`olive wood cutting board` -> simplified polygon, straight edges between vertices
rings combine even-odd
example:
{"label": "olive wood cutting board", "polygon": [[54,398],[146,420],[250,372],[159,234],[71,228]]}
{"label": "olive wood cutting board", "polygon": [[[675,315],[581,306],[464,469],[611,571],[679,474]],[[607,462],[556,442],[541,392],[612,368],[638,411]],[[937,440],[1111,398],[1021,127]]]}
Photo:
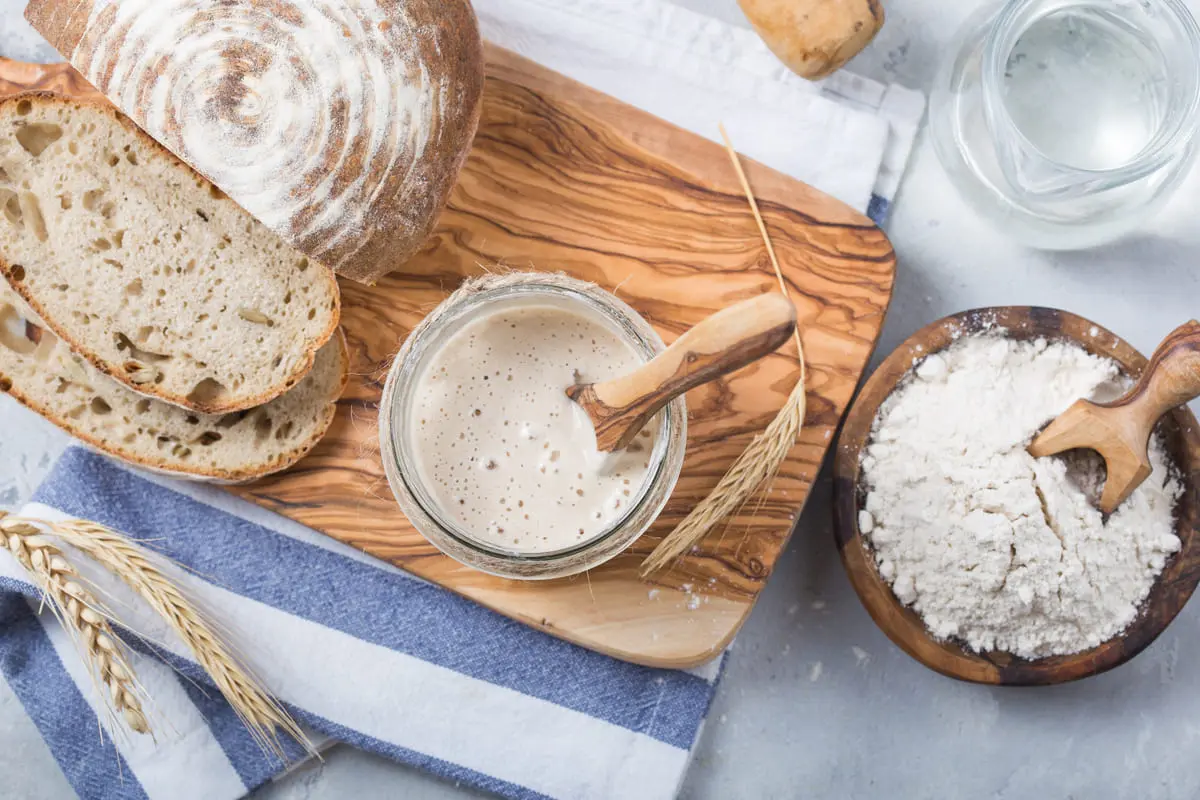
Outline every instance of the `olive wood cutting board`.
{"label": "olive wood cutting board", "polygon": [[[352,354],[351,380],[330,433],[311,455],[287,472],[230,491],[551,634],[628,661],[663,667],[695,666],[720,654],[746,619],[785,545],[883,324],[894,280],[895,255],[887,239],[865,216],[806,185],[748,160],[746,166],[797,310],[808,365],[807,424],[773,485],[669,571],[644,582],[637,567],[661,539],[711,490],[736,457],[779,411],[800,374],[794,344],[718,382],[690,391],[687,459],[677,489],[657,524],[626,553],[591,573],[549,582],[515,582],[473,571],[440,554],[410,526],[389,493],[376,443],[378,404],[389,359],[419,320],[466,277],[499,268],[563,271],[615,291],[649,320],[668,343],[717,309],[777,286],[760,234],[724,148],[490,44],[482,122],[470,157],[435,234],[416,258],[372,288],[343,280],[343,323]],[[95,91],[66,65],[40,66],[0,60],[0,93],[33,88],[95,97]]]}

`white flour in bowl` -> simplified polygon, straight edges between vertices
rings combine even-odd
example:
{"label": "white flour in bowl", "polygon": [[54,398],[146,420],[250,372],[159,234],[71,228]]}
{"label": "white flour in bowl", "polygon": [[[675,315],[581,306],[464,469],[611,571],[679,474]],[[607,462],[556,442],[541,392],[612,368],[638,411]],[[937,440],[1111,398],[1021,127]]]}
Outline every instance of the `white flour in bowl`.
{"label": "white flour in bowl", "polygon": [[955,638],[977,651],[998,650],[1029,658],[1075,653],[1098,645],[1123,631],[1132,621],[1169,556],[1180,548],[1172,513],[1181,488],[1168,469],[1166,453],[1156,436],[1151,448],[1152,476],[1105,522],[1087,495],[1103,482],[1099,457],[1078,459],[1070,471],[1062,458],[1035,459],[1024,450],[1038,430],[1079,398],[1112,399],[1123,391],[1116,364],[1068,344],[1017,341],[992,334],[965,338],[943,352],[927,357],[882,405],[862,460],[862,480],[868,494],[858,522],[882,574],[900,601],[917,611],[936,638]]}

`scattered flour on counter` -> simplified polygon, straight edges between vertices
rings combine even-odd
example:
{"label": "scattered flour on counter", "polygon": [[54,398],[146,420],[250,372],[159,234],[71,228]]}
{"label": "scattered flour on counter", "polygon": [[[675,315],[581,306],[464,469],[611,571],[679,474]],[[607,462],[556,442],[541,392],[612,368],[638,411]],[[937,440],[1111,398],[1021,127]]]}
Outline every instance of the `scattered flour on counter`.
{"label": "scattered flour on counter", "polygon": [[928,356],[881,407],[861,463],[866,500],[858,522],[883,576],[901,602],[914,608],[937,638],[957,638],[976,651],[1001,650],[1029,659],[1078,652],[1113,638],[1133,622],[1158,573],[1181,544],[1173,532],[1173,510],[1181,488],[1170,474],[1161,442],[1155,437],[1150,448],[1154,474],[1105,522],[1088,497],[1102,482],[1102,462],[1093,454],[1064,458],[1033,459],[1024,449],[1038,430],[1080,397],[1104,400],[1118,396],[1124,387],[1116,364],[1068,344],[1017,341],[990,334],[963,338],[942,353]]}

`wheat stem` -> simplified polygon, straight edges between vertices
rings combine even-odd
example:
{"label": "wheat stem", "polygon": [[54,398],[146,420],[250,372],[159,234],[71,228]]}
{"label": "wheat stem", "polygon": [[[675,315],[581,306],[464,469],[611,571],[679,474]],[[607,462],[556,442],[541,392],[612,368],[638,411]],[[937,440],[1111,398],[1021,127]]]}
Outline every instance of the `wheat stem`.
{"label": "wheat stem", "polygon": [[31,577],[54,613],[79,646],[82,658],[99,684],[101,700],[113,716],[119,715],[130,729],[139,733],[149,733],[149,726],[142,708],[141,691],[125,653],[125,647],[113,632],[107,618],[96,610],[97,604],[75,569],[60,550],[46,538],[38,526],[0,511],[0,531],[8,549]]}
{"label": "wheat stem", "polygon": [[10,516],[0,510],[0,530],[7,545],[50,602],[50,606],[80,645],[85,659],[100,680],[106,702],[125,719],[131,730],[146,732],[148,727],[140,699],[141,690],[110,623],[119,623],[110,612],[101,611],[62,552],[47,537],[53,537],[84,554],[124,582],[154,610],[191,651],[196,660],[247,727],[259,747],[283,760],[284,752],[278,736],[279,730],[298,741],[310,754],[317,751],[289,713],[254,678],[192,602],[168,579],[157,562],[162,559],[119,533],[98,523],[81,520],[55,522]]}
{"label": "wheat stem", "polygon": [[[806,413],[806,367],[798,327],[794,336],[800,365],[799,379],[783,407],[764,431],[756,436],[714,488],[656,548],[640,567],[643,578],[669,565],[686,553],[715,527],[744,505],[753,493],[773,481],[801,431]],[[724,128],[721,124],[720,131],[765,245],[781,290],[785,296],[789,295],[782,271],[757,203],[737,154]]]}
{"label": "wheat stem", "polygon": [[36,522],[62,541],[87,555],[121,579],[143,599],[187,646],[216,687],[231,705],[262,749],[282,759],[284,754],[277,732],[282,731],[302,745],[310,753],[317,752],[295,720],[254,678],[191,601],[163,573],[152,554],[124,536],[100,524],[83,520],[71,520],[59,523]]}

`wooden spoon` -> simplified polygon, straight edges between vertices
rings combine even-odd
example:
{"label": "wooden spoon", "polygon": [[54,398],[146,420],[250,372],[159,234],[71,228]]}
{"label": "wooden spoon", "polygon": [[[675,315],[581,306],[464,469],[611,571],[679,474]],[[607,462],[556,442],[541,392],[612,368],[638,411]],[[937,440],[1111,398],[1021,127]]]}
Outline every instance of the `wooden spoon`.
{"label": "wooden spoon", "polygon": [[1107,478],[1099,504],[1100,511],[1111,514],[1152,472],[1147,447],[1153,428],[1163,414],[1200,396],[1200,322],[1191,321],[1176,329],[1161,343],[1135,387],[1123,397],[1111,403],[1099,404],[1080,399],[1038,435],[1028,449],[1034,457],[1043,457],[1078,448],[1087,448],[1097,451],[1107,464]]}
{"label": "wooden spoon", "polygon": [[781,294],[772,292],[735,304],[710,316],[685,333],[661,354],[632,372],[614,379],[594,384],[577,384],[566,389],[566,394],[586,411],[595,427],[598,450],[609,452],[625,448],[653,415],[678,395],[747,365],[774,351],[790,337],[796,326],[796,312],[791,302]]}

